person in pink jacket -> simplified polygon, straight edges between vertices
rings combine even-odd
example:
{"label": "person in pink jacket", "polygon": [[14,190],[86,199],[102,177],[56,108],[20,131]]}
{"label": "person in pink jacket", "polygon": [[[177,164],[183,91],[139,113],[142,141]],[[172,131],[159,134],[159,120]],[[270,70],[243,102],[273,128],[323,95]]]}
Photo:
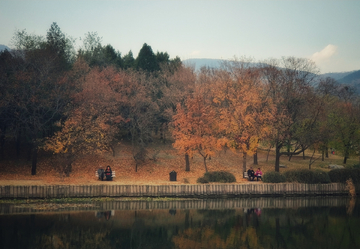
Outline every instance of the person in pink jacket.
{"label": "person in pink jacket", "polygon": [[262,180],[262,172],[260,168],[259,167],[255,173],[256,178],[257,176],[257,182],[259,179]]}

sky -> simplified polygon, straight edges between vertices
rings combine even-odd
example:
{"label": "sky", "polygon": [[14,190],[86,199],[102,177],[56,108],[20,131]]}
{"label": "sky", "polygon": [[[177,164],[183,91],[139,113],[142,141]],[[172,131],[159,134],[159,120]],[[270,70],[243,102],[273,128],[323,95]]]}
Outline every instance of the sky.
{"label": "sky", "polygon": [[252,58],[257,61],[286,56],[292,56],[313,59],[321,73],[354,71],[360,69],[360,0],[235,0],[116,0],[73,0],[69,1],[41,0],[0,0],[0,44],[13,48],[11,40],[16,30],[25,30],[30,34],[45,36],[52,23],[56,22],[64,34],[75,38],[78,49],[82,44],[82,40],[87,32],[96,32],[101,37],[103,45],[110,44],[124,56],[131,50],[136,58],[141,47],[146,43],[151,46],[154,52],[167,52],[172,59],[178,56],[183,60],[194,58],[230,59],[245,57]]}

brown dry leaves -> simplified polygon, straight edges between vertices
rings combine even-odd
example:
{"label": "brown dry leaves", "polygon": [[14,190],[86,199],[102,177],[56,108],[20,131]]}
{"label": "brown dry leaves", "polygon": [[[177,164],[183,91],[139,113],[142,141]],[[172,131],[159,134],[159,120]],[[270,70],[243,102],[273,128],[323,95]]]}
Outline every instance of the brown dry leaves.
{"label": "brown dry leaves", "polygon": [[[195,184],[198,177],[202,176],[205,172],[203,164],[203,159],[198,155],[194,155],[190,161],[191,167],[191,172],[185,172],[185,166],[184,155],[179,155],[175,149],[169,143],[165,145],[160,145],[149,149],[148,158],[145,163],[138,167],[138,172],[134,171],[135,164],[132,155],[130,146],[122,145],[118,147],[116,158],[109,154],[105,154],[101,156],[94,155],[78,158],[72,165],[72,170],[70,177],[66,177],[58,172],[52,165],[51,161],[54,159],[50,156],[40,156],[37,168],[37,175],[31,176],[31,162],[23,160],[4,160],[0,162],[0,185],[8,185],[12,184],[27,185],[35,184],[37,185],[60,184],[120,184],[124,185],[131,184],[147,185],[158,184],[162,185],[171,184]],[[230,151],[225,152],[223,151],[218,153],[207,162],[209,171],[225,170],[234,174],[238,182],[248,182],[243,179],[241,170],[242,158]],[[116,173],[116,178],[111,182],[103,182],[98,180],[95,176],[95,171],[99,168],[105,168],[109,164]],[[169,173],[173,170],[177,172],[177,182],[169,181]]]}

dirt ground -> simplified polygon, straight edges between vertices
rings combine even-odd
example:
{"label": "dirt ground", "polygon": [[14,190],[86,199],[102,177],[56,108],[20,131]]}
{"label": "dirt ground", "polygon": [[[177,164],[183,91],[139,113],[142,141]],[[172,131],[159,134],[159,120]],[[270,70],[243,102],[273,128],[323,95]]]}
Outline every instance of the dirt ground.
{"label": "dirt ground", "polygon": [[[90,184],[153,185],[188,184],[196,184],[196,180],[205,173],[203,158],[198,155],[194,155],[190,160],[190,172],[185,172],[185,164],[184,155],[179,155],[176,150],[172,148],[171,143],[167,144],[161,144],[148,150],[148,159],[143,163],[139,165],[136,173],[135,170],[135,163],[129,146],[121,145],[117,148],[117,152],[115,157],[109,154],[99,155],[89,155],[80,157],[75,160],[72,165],[72,169],[69,178],[59,171],[59,167],[53,164],[54,158],[50,155],[38,157],[37,171],[36,175],[31,175],[31,162],[24,159],[4,159],[0,161],[0,186],[9,185],[43,185],[62,184],[66,185],[79,184]],[[222,170],[230,172],[235,175],[237,183],[257,183],[248,181],[242,177],[242,154],[235,153],[230,150],[219,152],[206,161],[209,172]],[[248,156],[247,161],[247,167],[251,166],[255,169],[259,167],[265,172],[274,170],[274,156],[271,152],[267,161],[267,152],[260,150],[258,154],[258,165],[253,165],[253,157]],[[111,181],[101,181],[96,178],[95,173],[97,169],[101,168],[105,169],[108,164],[116,173],[116,177]],[[308,167],[308,160],[305,161],[301,156],[291,158],[291,162],[287,162],[286,157],[281,160],[290,166],[286,169],[293,167]],[[335,163],[341,159],[334,156],[325,162],[318,161],[313,167],[322,167],[330,163]],[[177,174],[177,181],[170,181],[169,173],[174,170]]]}

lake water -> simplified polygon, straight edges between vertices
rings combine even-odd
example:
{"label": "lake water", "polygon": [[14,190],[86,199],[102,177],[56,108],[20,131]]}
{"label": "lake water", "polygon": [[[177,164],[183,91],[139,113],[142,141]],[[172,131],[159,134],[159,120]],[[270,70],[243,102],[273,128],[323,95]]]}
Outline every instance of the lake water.
{"label": "lake water", "polygon": [[[91,210],[77,211],[75,207],[71,210],[61,209],[50,212],[42,211],[41,207],[32,207],[2,206],[0,218],[0,248],[82,248],[86,249],[97,248],[101,249],[114,248],[182,248],[299,248],[303,249],[316,248],[336,249],[343,248],[360,248],[360,204],[353,199],[343,198],[311,199],[301,198],[285,199],[262,198],[253,200],[243,199],[226,199],[184,202],[163,202],[156,205],[159,209],[153,209],[152,202],[144,202],[139,207],[139,202],[126,202],[126,205],[115,203],[108,203],[97,206],[88,206]],[[232,208],[222,208],[223,204],[227,206]]]}

